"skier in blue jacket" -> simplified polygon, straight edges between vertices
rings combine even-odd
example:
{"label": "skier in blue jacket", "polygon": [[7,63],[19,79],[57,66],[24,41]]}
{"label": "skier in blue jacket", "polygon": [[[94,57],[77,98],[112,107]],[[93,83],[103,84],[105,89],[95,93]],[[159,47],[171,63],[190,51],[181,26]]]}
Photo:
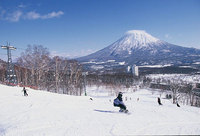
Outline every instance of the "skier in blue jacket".
{"label": "skier in blue jacket", "polygon": [[122,94],[124,93],[120,92],[119,93],[116,99],[114,99],[114,103],[113,103],[115,107],[120,107],[119,113],[120,112],[126,112],[127,114],[128,110],[126,108],[125,104],[123,103]]}

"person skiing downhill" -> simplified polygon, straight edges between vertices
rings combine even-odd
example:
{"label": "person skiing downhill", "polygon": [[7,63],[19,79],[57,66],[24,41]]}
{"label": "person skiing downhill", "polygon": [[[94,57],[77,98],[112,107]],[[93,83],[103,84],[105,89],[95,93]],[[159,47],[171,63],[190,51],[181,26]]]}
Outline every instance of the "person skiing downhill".
{"label": "person skiing downhill", "polygon": [[127,113],[128,111],[124,103],[123,104],[122,94],[124,93],[120,92],[119,92],[117,97],[118,98],[114,99],[113,105],[116,107],[120,107],[120,108],[119,112],[123,112]]}
{"label": "person skiing downhill", "polygon": [[22,91],[24,92],[24,96],[28,96],[27,91],[25,88],[25,86]]}

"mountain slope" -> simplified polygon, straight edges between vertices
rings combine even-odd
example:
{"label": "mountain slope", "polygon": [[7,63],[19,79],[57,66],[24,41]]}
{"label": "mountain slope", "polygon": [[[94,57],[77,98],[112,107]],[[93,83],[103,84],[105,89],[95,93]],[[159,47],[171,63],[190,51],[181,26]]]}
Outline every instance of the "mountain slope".
{"label": "mountain slope", "polygon": [[[89,100],[89,97],[81,96],[71,96],[58,94],[35,90],[28,89],[29,97],[23,97],[22,88],[16,87],[9,87],[0,85],[0,136],[10,136],[14,135],[21,136],[49,136],[47,135],[56,136],[62,136],[67,135],[72,136],[76,135],[87,136],[98,136],[106,135],[110,136],[115,135],[178,135],[200,135],[200,112],[198,108],[187,106],[182,106],[179,108],[172,104],[169,100],[161,99],[163,106],[158,106],[156,99],[161,94],[153,93],[147,90],[140,90],[134,93],[125,93],[124,96],[132,99],[124,102],[131,113],[130,115],[122,114],[118,112],[119,108],[113,107],[112,101],[115,97],[106,95],[111,91],[105,88],[93,87],[87,88],[88,94],[93,95],[93,101]],[[136,100],[140,97],[139,101]]]}
{"label": "mountain slope", "polygon": [[200,61],[200,50],[198,49],[182,47],[177,45],[174,45],[158,39],[152,36],[144,31],[140,30],[132,30],[127,32],[124,36],[109,46],[101,50],[89,55],[84,57],[78,58],[79,61],[84,62],[88,62],[92,60],[92,61],[99,62],[103,61],[114,60],[118,62],[123,61],[125,61],[126,65],[131,65],[135,64],[139,65],[154,64],[175,64],[194,63]]}

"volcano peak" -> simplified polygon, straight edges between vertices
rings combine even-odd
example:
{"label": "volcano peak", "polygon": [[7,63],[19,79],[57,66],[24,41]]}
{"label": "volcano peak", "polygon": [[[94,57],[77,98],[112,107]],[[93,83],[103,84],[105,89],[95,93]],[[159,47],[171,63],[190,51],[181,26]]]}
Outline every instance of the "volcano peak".
{"label": "volcano peak", "polygon": [[158,41],[160,40],[156,38],[146,32],[147,31],[141,30],[130,30],[126,32],[125,35],[126,39],[129,39],[129,41],[136,41],[136,43],[143,44],[153,43]]}

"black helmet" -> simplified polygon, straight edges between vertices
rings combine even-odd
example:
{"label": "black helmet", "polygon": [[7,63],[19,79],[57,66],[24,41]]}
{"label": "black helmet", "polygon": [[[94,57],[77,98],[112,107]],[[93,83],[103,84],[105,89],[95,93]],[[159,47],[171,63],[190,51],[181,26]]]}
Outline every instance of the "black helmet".
{"label": "black helmet", "polygon": [[123,94],[124,93],[120,92],[119,91],[118,96],[122,96]]}

